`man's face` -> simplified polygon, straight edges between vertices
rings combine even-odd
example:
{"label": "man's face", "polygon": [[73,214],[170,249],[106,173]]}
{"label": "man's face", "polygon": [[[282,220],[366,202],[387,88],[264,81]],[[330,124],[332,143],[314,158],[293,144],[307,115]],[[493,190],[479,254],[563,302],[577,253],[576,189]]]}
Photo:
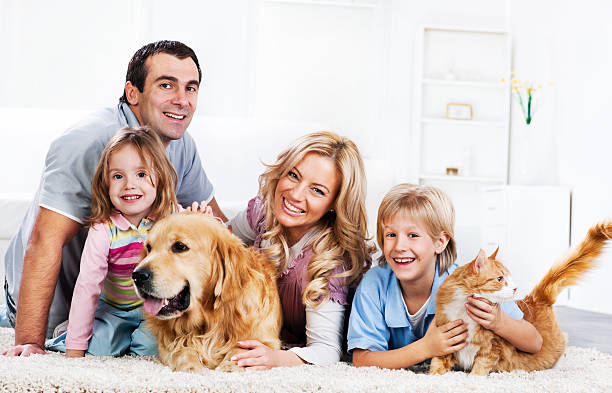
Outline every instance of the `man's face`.
{"label": "man's face", "polygon": [[181,138],[189,125],[197,105],[197,99],[199,88],[199,75],[195,62],[190,58],[181,59],[166,53],[158,53],[148,58],[145,63],[147,74],[142,93],[128,81],[126,88],[132,90],[128,95],[128,102],[141,125],[147,125],[153,128],[159,135],[164,143]]}

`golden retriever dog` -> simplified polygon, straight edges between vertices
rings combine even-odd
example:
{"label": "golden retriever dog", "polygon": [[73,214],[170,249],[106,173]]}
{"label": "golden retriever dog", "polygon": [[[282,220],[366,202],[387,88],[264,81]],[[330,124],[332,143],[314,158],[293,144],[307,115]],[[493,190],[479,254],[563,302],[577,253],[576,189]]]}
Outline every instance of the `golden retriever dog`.
{"label": "golden retriever dog", "polygon": [[237,353],[245,351],[237,346],[238,340],[255,339],[274,349],[280,349],[281,306],[276,286],[275,268],[258,252],[244,246],[242,242],[220,223],[210,216],[200,213],[183,212],[166,217],[155,224],[149,233],[144,249],[144,258],[138,265],[132,275],[138,295],[144,299],[144,308],[148,325],[158,342],[158,350],[160,361],[175,370],[197,372],[206,368],[228,371],[243,370],[229,359]]}

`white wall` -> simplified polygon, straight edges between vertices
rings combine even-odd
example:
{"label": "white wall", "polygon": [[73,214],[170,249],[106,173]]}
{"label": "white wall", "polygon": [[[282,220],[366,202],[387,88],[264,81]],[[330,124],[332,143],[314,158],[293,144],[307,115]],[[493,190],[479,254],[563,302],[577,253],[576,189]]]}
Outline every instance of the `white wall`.
{"label": "white wall", "polygon": [[[395,181],[416,181],[411,130],[416,31],[420,25],[436,23],[510,29],[513,34],[514,66],[521,77],[554,82],[542,97],[540,112],[536,114],[537,134],[535,150],[540,158],[539,183],[568,185],[573,189],[572,242],[578,242],[592,223],[612,215],[612,183],[607,168],[607,152],[612,141],[610,114],[612,77],[612,28],[607,19],[612,13],[612,4],[602,0],[571,2],[518,0],[410,1],[403,0],[269,1],[264,0],[186,1],[174,5],[169,13],[167,1],[92,1],[60,0],[48,3],[30,0],[0,0],[0,40],[3,50],[0,73],[5,76],[0,93],[0,107],[89,110],[116,103],[123,86],[126,65],[134,51],[143,44],[158,39],[178,39],[195,48],[205,74],[199,100],[198,115],[206,118],[193,124],[199,127],[216,127],[217,118],[243,123],[273,124],[292,123],[328,128],[355,139],[366,158],[376,160],[378,168],[387,168]],[[603,301],[612,262],[608,256],[600,268],[585,284],[572,291],[574,305],[612,313],[612,307]],[[0,191],[33,191],[39,178],[20,179],[15,172],[1,171]],[[250,187],[238,186],[229,179],[215,179],[218,195],[250,196]],[[510,183],[520,181],[516,172],[519,147],[516,136],[511,143]],[[9,141],[29,136],[18,134],[18,127],[0,147],[0,155],[19,158]],[[22,165],[40,167],[47,141],[32,144],[34,159]],[[280,151],[288,138],[270,138],[270,151]],[[518,108],[513,106],[513,134],[517,136]],[[215,144],[224,145],[218,133],[213,131]],[[377,190],[377,200],[387,190]],[[73,119],[55,119],[58,124]],[[30,119],[10,119],[16,123]]]}

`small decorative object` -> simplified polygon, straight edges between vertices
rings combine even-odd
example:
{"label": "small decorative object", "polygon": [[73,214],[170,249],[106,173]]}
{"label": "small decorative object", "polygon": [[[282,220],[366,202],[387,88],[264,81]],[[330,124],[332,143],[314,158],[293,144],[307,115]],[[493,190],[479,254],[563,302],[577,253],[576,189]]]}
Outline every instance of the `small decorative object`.
{"label": "small decorative object", "polygon": [[473,120],[473,115],[472,106],[469,104],[452,103],[448,103],[446,109],[446,118],[456,120]]}
{"label": "small decorative object", "polygon": [[447,167],[446,170],[446,175],[453,176],[457,176],[459,171],[458,168],[452,167]]}
{"label": "small decorative object", "polygon": [[[544,85],[543,83],[538,83],[528,80],[521,80],[513,77],[511,81],[512,89],[512,94],[519,104],[524,118],[527,125],[531,124],[535,112],[537,108],[536,105],[536,99]],[[505,84],[506,79],[502,77],[501,82]],[[512,75],[514,75],[516,71],[512,71]],[[550,82],[546,85],[553,85]]]}

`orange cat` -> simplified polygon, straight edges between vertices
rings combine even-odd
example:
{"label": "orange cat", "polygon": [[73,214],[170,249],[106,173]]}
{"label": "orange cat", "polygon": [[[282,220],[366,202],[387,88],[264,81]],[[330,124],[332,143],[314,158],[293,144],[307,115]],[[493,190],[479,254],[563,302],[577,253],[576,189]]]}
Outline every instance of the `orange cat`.
{"label": "orange cat", "polygon": [[434,357],[431,362],[430,374],[443,374],[456,365],[474,375],[485,375],[491,372],[508,371],[519,369],[528,371],[547,369],[553,366],[565,350],[566,340],[557,323],[552,307],[558,295],[564,287],[574,285],[583,274],[593,267],[595,260],[601,253],[608,240],[612,239],[612,222],[592,226],[586,238],[572,254],[563,262],[552,267],[548,273],[525,299],[516,303],[523,312],[525,320],[530,322],[536,328],[543,338],[541,350],[535,354],[521,352],[504,339],[473,321],[465,311],[466,298],[471,295],[484,298],[494,303],[505,303],[513,300],[516,290],[511,281],[508,269],[495,259],[497,251],[487,259],[482,249],[474,261],[458,268],[443,282],[438,291],[436,301],[436,322],[439,326],[459,318],[468,323],[469,337],[469,344],[458,352],[440,357]]}

